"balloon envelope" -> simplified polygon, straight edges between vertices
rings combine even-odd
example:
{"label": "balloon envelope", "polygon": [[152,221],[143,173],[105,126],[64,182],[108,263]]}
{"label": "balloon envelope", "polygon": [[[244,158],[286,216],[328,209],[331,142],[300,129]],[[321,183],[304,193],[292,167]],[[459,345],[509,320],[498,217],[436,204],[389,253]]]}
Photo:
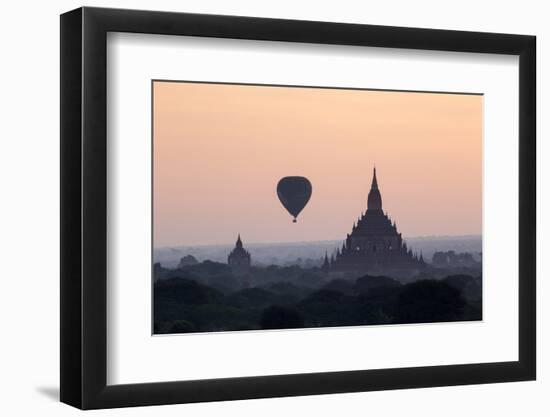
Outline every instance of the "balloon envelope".
{"label": "balloon envelope", "polygon": [[310,182],[307,178],[299,176],[288,176],[290,177],[285,177],[280,180],[277,186],[277,194],[281,203],[285,208],[294,218],[293,222],[296,222],[296,218],[306,205],[311,197],[312,190],[312,186]]}

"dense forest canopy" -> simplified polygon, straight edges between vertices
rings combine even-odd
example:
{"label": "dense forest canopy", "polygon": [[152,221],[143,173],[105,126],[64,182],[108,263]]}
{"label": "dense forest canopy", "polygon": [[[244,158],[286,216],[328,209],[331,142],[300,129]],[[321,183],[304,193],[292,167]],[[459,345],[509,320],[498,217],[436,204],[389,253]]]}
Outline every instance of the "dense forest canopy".
{"label": "dense forest canopy", "polygon": [[285,266],[251,267],[252,285],[243,286],[242,277],[234,276],[228,264],[206,261],[199,263],[192,262],[175,269],[166,269],[156,264],[154,291],[154,333],[177,333],[341,326],[436,322],[478,320],[482,319],[482,275],[472,270],[470,274],[446,274],[444,270],[433,269],[408,280],[400,280],[387,276],[366,275],[358,277],[345,276],[336,278],[328,276],[318,268],[302,268],[298,266]]}

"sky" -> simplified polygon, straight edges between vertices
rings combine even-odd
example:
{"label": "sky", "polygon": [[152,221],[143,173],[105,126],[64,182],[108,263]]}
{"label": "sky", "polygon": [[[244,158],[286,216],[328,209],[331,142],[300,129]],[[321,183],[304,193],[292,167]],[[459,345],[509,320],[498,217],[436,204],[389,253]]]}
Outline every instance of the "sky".
{"label": "sky", "polygon": [[[153,86],[153,218],[154,247],[234,243],[239,232],[245,242],[289,242],[343,239],[365,207],[375,165],[383,206],[404,236],[480,235],[482,226],[482,127],[483,96],[475,95],[237,85],[154,81]],[[303,176],[309,179],[313,188],[311,199],[295,223],[278,200],[276,189],[278,181],[284,176]]]}

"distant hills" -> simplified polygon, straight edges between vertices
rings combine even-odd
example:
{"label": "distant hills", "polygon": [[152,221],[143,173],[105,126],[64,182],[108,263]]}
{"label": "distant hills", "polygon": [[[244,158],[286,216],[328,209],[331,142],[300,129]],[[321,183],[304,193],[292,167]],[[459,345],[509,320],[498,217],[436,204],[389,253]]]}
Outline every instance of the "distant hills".
{"label": "distant hills", "polygon": [[[300,242],[262,243],[248,243],[244,240],[244,245],[251,254],[253,265],[291,265],[296,264],[307,267],[319,266],[326,251],[330,256],[336,249],[342,245],[342,240],[331,240],[329,241]],[[473,254],[475,258],[479,260],[479,254],[482,250],[482,238],[478,235],[469,235],[465,236],[434,236],[405,238],[408,246],[415,252],[422,252],[426,262],[430,262],[435,251],[449,251],[453,250],[458,253],[464,252]],[[227,256],[235,244],[225,245],[183,246],[154,248],[153,252],[154,262],[159,262],[166,267],[173,268],[178,265],[182,257],[190,255],[200,262],[210,260],[223,263],[227,262]]]}

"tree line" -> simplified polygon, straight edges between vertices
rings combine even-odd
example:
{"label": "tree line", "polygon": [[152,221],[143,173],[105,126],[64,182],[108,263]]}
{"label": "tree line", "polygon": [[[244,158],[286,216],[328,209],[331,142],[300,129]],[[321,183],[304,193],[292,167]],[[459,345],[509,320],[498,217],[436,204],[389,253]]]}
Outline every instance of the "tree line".
{"label": "tree line", "polygon": [[[194,279],[196,275],[177,272],[154,282],[154,333],[173,333],[323,327],[386,324],[440,322],[482,319],[481,278],[468,275],[453,275],[440,279],[423,279],[405,284],[389,277],[368,275],[355,279],[334,279],[315,287],[308,278],[296,281],[273,281],[267,278],[262,285],[242,289],[236,285],[226,290],[209,285],[205,279]],[[294,275],[301,276],[298,270],[292,270]],[[228,270],[222,270],[223,274],[228,274]]]}

